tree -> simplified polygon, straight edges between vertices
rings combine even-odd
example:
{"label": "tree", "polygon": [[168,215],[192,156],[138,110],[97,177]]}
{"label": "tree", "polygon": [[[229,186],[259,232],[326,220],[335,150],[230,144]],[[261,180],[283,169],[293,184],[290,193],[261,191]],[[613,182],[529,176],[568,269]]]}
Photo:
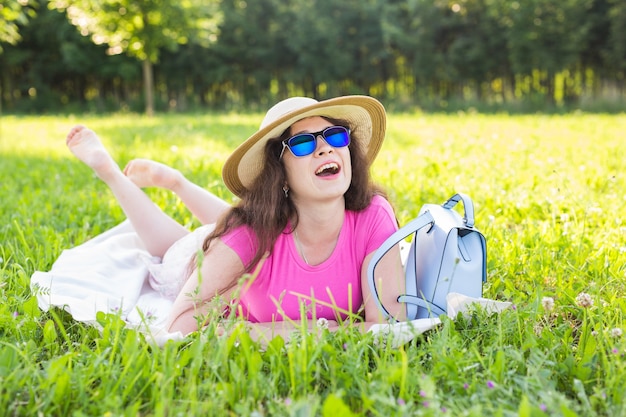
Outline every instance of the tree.
{"label": "tree", "polygon": [[624,88],[626,76],[626,46],[624,42],[624,35],[626,32],[626,5],[623,1],[617,0],[610,0],[611,7],[609,11],[610,30],[607,42],[607,49],[604,55],[607,66],[616,74],[616,78],[620,84],[622,89]]}
{"label": "tree", "polygon": [[451,79],[450,68],[445,62],[445,55],[441,52],[447,50],[450,43],[447,28],[446,6],[440,1],[436,2],[424,0],[405,1],[401,0],[394,0],[387,4],[383,25],[385,36],[388,46],[397,56],[397,60],[404,68],[399,69],[400,73],[406,72],[401,81],[409,86],[412,94],[416,93],[422,97],[437,100],[441,86],[447,80]]}
{"label": "tree", "polygon": [[279,7],[283,0],[256,0],[252,1],[230,0],[223,0],[221,4],[223,18],[220,28],[220,37],[211,50],[218,61],[216,67],[207,70],[213,77],[224,85],[233,86],[240,94],[239,99],[248,104],[254,102],[266,107],[271,84],[274,79],[280,81],[287,68],[293,65],[296,57],[287,50],[285,38],[294,36],[294,25],[284,18],[284,13]]}
{"label": "tree", "polygon": [[154,84],[153,65],[158,62],[162,48],[174,49],[179,45],[192,41],[206,45],[215,40],[219,18],[218,0],[188,0],[179,2],[167,0],[50,0],[50,7],[66,11],[69,20],[85,36],[90,35],[95,44],[107,44],[109,48],[107,53],[111,55],[126,53],[142,61],[146,113],[151,116],[154,111]]}
{"label": "tree", "polygon": [[346,93],[370,93],[373,86],[378,83],[382,84],[389,73],[391,55],[385,50],[383,31],[380,18],[385,3],[381,0],[346,0],[339,2],[332,0],[294,0],[290,15],[287,20],[295,30],[291,30],[291,36],[286,40],[288,49],[296,58],[295,65],[289,76],[293,80],[303,86],[305,93],[322,98],[329,87]]}
{"label": "tree", "polygon": [[[33,6],[37,6],[34,1],[24,0],[0,0],[0,55],[3,52],[2,43],[5,42],[11,45],[16,44],[20,39],[20,35],[18,29],[18,24],[27,24],[28,18],[33,16],[34,12]],[[0,114],[2,111],[2,93],[1,82],[0,85]]]}
{"label": "tree", "polygon": [[5,42],[14,45],[20,40],[20,35],[18,29],[18,25],[27,23],[29,17],[32,17],[34,13],[33,7],[36,7],[36,3],[31,0],[0,0],[0,54],[2,51],[2,42]]}
{"label": "tree", "polygon": [[591,26],[588,14],[593,4],[593,0],[528,0],[524,2],[514,2],[508,9],[507,18],[510,24],[506,34],[512,68],[516,75],[531,78],[533,83],[531,93],[538,93],[554,104],[555,96],[555,74],[565,70],[573,70],[580,64],[584,49],[588,43]]}

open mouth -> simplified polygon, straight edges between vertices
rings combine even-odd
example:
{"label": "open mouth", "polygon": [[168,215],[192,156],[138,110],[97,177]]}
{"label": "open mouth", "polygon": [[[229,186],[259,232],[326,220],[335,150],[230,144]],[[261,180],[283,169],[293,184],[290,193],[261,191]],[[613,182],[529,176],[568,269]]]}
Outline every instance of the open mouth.
{"label": "open mouth", "polygon": [[329,176],[334,175],[338,173],[340,169],[337,163],[327,163],[318,168],[318,169],[315,173],[316,176]]}

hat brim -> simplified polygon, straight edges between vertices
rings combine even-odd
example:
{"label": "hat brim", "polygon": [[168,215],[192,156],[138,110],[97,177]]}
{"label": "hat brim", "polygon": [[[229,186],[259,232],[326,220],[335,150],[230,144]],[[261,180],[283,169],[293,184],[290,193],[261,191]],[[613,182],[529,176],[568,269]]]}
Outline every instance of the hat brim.
{"label": "hat brim", "polygon": [[268,140],[279,137],[286,129],[299,120],[314,116],[322,116],[348,121],[354,129],[353,134],[365,151],[367,160],[370,165],[375,159],[381,147],[385,135],[386,123],[385,109],[380,102],[370,96],[344,96],[315,103],[298,109],[278,118],[268,125],[263,127],[244,142],[231,154],[225,163],[222,173],[223,181],[230,191],[240,197],[251,187],[263,166],[264,149]]}

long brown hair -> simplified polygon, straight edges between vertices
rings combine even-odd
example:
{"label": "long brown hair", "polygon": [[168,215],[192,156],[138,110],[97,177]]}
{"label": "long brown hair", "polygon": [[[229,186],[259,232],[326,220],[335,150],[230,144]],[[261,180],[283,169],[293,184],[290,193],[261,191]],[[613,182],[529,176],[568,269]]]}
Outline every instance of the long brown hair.
{"label": "long brown hair", "polygon": [[[298,214],[297,209],[290,198],[286,198],[283,187],[286,182],[286,170],[279,157],[282,147],[282,142],[291,136],[291,129],[289,128],[279,137],[268,141],[264,149],[264,163],[263,168],[250,188],[241,196],[241,200],[230,209],[218,222],[214,230],[205,240],[202,249],[206,255],[212,241],[225,235],[237,227],[246,226],[250,228],[256,238],[257,249],[251,261],[245,267],[247,272],[251,272],[264,256],[272,253],[274,244],[279,236],[285,229],[290,219],[293,230],[298,225]],[[323,117],[327,122],[349,128],[351,133],[350,156],[352,167],[352,178],[350,186],[344,195],[346,210],[359,211],[366,208],[375,194],[386,196],[381,188],[372,183],[366,154],[359,139],[358,126],[350,126],[347,121]]]}

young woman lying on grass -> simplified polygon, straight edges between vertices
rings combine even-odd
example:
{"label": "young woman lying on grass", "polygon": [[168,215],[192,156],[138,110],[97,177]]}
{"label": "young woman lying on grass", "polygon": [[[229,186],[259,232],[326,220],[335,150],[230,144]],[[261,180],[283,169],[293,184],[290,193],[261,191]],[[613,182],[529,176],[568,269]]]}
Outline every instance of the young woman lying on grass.
{"label": "young woman lying on grass", "polygon": [[[135,159],[122,171],[103,146],[95,133],[84,126],[73,127],[67,137],[67,147],[110,188],[145,247],[151,255],[164,259],[191,233],[154,204],[140,187],[158,186],[173,190],[202,223],[214,225],[204,229],[201,260],[193,249],[177,276],[150,277],[150,282],[165,297],[175,298],[167,322],[167,331],[185,334],[197,331],[217,299],[226,301],[219,311],[231,312],[248,321],[253,335],[271,337],[278,334],[286,335],[302,323],[304,310],[310,326],[321,318],[328,320],[331,331],[350,314],[364,314],[364,322],[358,325],[365,331],[382,320],[367,283],[367,265],[373,253],[397,228],[394,212],[382,193],[370,180],[370,168],[384,140],[386,118],[384,108],[376,99],[364,96],[346,96],[319,102],[310,98],[296,97],[279,102],[268,111],[258,131],[240,145],[226,161],[223,170],[224,183],[240,200],[233,206],[189,181],[177,170],[150,160]],[[395,299],[403,287],[402,265],[398,254],[386,257],[377,269],[382,301],[395,318],[404,319],[404,309]]]}

